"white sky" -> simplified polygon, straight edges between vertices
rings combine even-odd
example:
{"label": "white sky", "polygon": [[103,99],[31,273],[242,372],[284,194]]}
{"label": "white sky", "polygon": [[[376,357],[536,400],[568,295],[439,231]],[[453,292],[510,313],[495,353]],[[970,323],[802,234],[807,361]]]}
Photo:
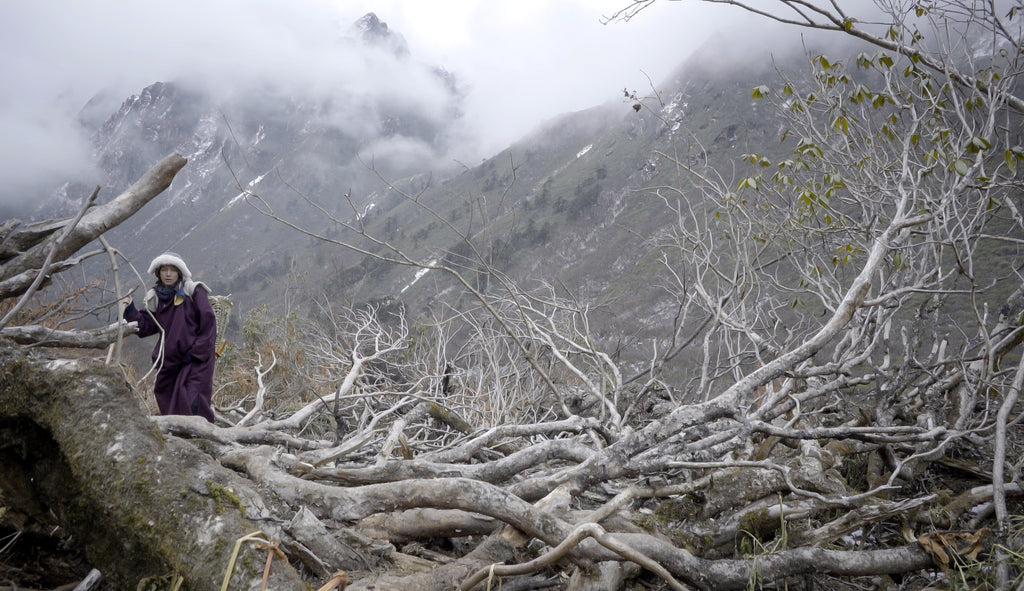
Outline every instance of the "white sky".
{"label": "white sky", "polygon": [[[338,6],[360,6],[362,12],[372,11],[405,36],[414,54],[443,65],[469,81],[474,91],[470,98],[471,112],[501,147],[523,135],[545,118],[615,99],[624,87],[642,92],[663,79],[709,36],[715,24],[710,15],[727,12],[694,2],[683,3],[660,0],[629,22],[601,23],[603,18],[630,4],[632,0],[451,0],[444,2],[405,0],[366,1],[338,0]],[[732,10],[733,17],[744,16],[738,11]]]}
{"label": "white sky", "polygon": [[315,73],[332,65],[324,50],[356,19],[371,11],[406,39],[414,58],[452,70],[469,89],[466,118],[483,136],[481,158],[506,146],[549,117],[617,99],[624,87],[644,93],[676,67],[724,21],[734,26],[744,13],[701,3],[660,0],[629,22],[602,24],[600,18],[630,4],[630,0],[181,0],[166,3],[141,0],[64,1],[0,0],[0,179],[0,202],[16,200],[19,189],[35,179],[73,176],[89,149],[80,139],[69,136],[69,121],[96,92],[110,87],[119,101],[156,81],[170,81],[185,75],[201,77],[216,85],[237,77],[306,75],[303,81],[315,85]]}

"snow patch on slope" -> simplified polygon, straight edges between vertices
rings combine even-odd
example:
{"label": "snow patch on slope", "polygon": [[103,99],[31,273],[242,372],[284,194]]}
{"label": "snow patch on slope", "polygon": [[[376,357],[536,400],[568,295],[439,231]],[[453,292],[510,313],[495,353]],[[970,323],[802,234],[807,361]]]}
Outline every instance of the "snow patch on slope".
{"label": "snow patch on slope", "polygon": [[[239,201],[245,197],[250,191],[243,191],[231,199],[221,210],[222,211],[234,205]],[[252,189],[266,177],[266,173],[262,175],[260,175],[248,183],[247,189]]]}
{"label": "snow patch on slope", "polygon": [[[430,268],[421,268],[416,272],[412,281],[401,289],[399,293],[404,293],[408,289],[431,270]],[[436,259],[429,261],[428,265],[432,267],[437,263]]]}

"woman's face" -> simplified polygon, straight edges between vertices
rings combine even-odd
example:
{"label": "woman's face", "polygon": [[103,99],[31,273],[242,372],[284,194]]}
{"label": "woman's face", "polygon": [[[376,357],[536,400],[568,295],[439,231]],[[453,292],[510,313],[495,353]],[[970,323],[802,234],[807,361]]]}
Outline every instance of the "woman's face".
{"label": "woman's face", "polygon": [[176,285],[179,279],[179,273],[176,267],[172,265],[163,265],[159,271],[159,276],[161,284],[165,286],[172,286]]}

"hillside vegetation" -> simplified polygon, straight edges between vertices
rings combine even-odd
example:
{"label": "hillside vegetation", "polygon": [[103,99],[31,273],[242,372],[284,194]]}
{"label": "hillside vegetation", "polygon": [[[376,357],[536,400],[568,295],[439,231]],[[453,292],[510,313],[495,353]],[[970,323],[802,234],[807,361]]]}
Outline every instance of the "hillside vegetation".
{"label": "hillside vegetation", "polygon": [[[129,411],[149,403],[146,378],[119,372],[116,349],[129,327],[117,322],[103,332],[65,331],[31,297],[43,279],[78,264],[63,236],[85,237],[75,220],[4,231],[11,245],[0,268],[3,301],[0,425],[14,442],[0,449],[14,469],[0,474],[4,524],[16,542],[23,532],[82,551],[114,587],[220,588],[219,568],[229,588],[255,588],[262,576],[274,588],[463,590],[478,589],[1010,589],[1024,582],[1020,478],[1024,313],[1020,57],[1018,3],[1008,13],[942,2],[861,20],[827,2],[770,2],[778,11],[758,14],[856,41],[828,47],[809,36],[802,52],[779,54],[770,70],[755,60],[734,69],[703,53],[650,97],[626,89],[622,102],[559,118],[485,163],[451,176],[394,175],[372,167],[379,190],[324,194],[240,178],[237,187],[252,218],[293,236],[289,249],[259,257],[267,284],[234,285],[252,302],[232,322],[228,349],[218,362],[217,422],[179,415],[143,419]],[[81,223],[106,228],[145,205],[130,190]],[[68,354],[89,336],[94,347],[116,344],[104,358]],[[125,259],[107,240],[99,252],[115,263]],[[159,475],[163,462],[175,467],[170,487]],[[124,295],[118,280],[108,292],[108,306]],[[41,449],[57,460],[36,468]],[[238,570],[224,565],[239,547]]]}

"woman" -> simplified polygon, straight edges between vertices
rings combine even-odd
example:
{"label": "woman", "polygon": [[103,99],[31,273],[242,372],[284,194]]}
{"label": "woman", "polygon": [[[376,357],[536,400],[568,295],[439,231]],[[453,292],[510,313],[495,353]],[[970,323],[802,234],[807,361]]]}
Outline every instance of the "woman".
{"label": "woman", "polygon": [[138,323],[138,337],[145,337],[162,332],[162,337],[157,343],[152,355],[154,363],[161,362],[154,389],[160,413],[164,415],[199,415],[213,423],[214,415],[211,403],[215,357],[216,325],[214,312],[208,297],[208,289],[203,283],[195,281],[181,257],[169,251],[151,261],[148,272],[157,278],[156,286],[147,291],[144,302],[145,310],[138,310],[133,301],[128,304],[123,315],[125,320]]}

